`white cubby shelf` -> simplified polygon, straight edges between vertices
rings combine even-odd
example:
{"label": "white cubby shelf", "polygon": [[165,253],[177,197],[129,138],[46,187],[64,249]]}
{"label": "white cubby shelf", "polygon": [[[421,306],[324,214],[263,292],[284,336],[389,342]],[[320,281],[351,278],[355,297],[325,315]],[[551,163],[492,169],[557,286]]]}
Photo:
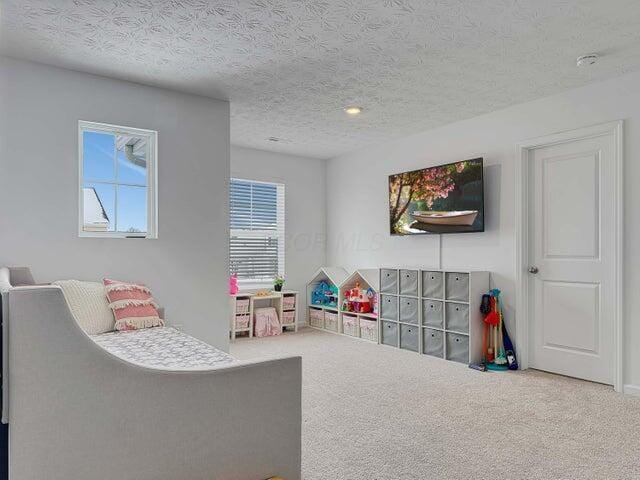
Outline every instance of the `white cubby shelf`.
{"label": "white cubby shelf", "polygon": [[[348,276],[348,272],[343,268],[339,267],[320,267],[315,273],[310,281],[307,285],[307,297],[308,313],[307,317],[309,326],[339,333],[339,286]],[[319,304],[318,299],[314,299],[314,292],[318,286],[322,282],[326,283],[330,289],[334,289],[335,296],[330,298],[331,302],[327,303],[328,298],[323,298]]]}
{"label": "white cubby shelf", "polygon": [[[344,269],[337,267],[323,267],[315,274],[307,286],[308,304],[308,323],[311,327],[363,339],[378,343],[378,317],[376,313],[370,312],[344,311],[342,307],[346,291],[354,289],[357,283],[365,293],[368,289],[372,289],[379,305],[379,269],[361,269],[349,274]],[[338,296],[335,307],[331,306],[313,304],[312,292],[322,280],[338,288]]]}
{"label": "white cubby shelf", "polygon": [[[362,338],[380,344],[467,364],[481,362],[483,355],[483,318],[480,308],[482,296],[490,290],[490,273],[486,271],[474,271],[462,269],[399,268],[359,269],[350,274],[337,267],[324,267],[317,272],[307,287],[309,301],[308,312],[308,322],[311,327],[357,338]],[[342,307],[346,291],[355,287],[358,282],[363,290],[370,288],[377,294],[378,314],[344,311]],[[339,294],[337,306],[313,305],[310,293],[319,281],[328,280],[330,284],[338,286]],[[375,332],[363,331],[363,321],[366,326],[375,323]]]}
{"label": "white cubby shelf", "polygon": [[381,268],[380,273],[380,328],[379,337],[382,344],[467,364],[481,362],[483,355],[482,349],[484,323],[480,307],[483,294],[487,293],[490,287],[490,273],[485,271],[424,269],[410,268]]}
{"label": "white cubby shelf", "polygon": [[[379,269],[360,269],[355,271],[345,279],[339,287],[340,295],[340,316],[339,314],[340,333],[355,337],[363,338],[377,343],[379,327],[377,323],[378,319],[378,315],[372,311],[368,312],[349,311],[342,308],[346,298],[346,292],[355,288],[359,284],[361,290],[365,292],[371,288],[375,297],[372,301],[379,306]],[[347,328],[345,328],[345,319],[347,324]],[[355,326],[351,326],[355,321]]]}
{"label": "white cubby shelf", "polygon": [[246,335],[253,338],[255,319],[255,312],[256,308],[267,306],[271,306],[275,308],[283,331],[292,330],[297,332],[298,328],[298,321],[299,303],[298,292],[291,290],[285,290],[280,292],[271,292],[267,295],[259,295],[255,292],[240,292],[236,294],[230,295],[230,313],[229,334],[232,341],[236,339],[239,334]]}

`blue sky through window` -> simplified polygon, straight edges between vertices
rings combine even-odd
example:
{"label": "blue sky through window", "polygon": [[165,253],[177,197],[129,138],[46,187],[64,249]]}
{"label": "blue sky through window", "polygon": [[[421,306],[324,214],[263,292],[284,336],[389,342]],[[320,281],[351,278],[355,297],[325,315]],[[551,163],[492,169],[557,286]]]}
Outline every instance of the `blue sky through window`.
{"label": "blue sky through window", "polygon": [[138,159],[137,164],[128,158],[123,146],[117,151],[118,138],[115,134],[83,131],[83,187],[95,189],[96,194],[109,220],[107,231],[132,232],[147,232],[147,169],[143,166],[146,162],[146,148],[140,149],[145,152],[143,157]]}
{"label": "blue sky through window", "polygon": [[114,153],[115,149],[115,136],[112,134],[106,134],[87,131],[83,133],[83,167],[84,181],[108,181],[113,182],[116,180],[115,175]]}

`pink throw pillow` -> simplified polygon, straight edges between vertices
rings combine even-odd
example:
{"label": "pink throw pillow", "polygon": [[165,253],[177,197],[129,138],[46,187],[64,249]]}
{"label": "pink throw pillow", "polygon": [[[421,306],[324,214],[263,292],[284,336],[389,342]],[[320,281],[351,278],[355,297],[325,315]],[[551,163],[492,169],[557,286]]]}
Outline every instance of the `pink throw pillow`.
{"label": "pink throw pillow", "polygon": [[158,308],[151,294],[151,292],[146,286],[107,279],[103,279],[109,306],[113,311],[115,318],[115,330],[134,330],[151,327],[163,326],[164,322],[159,316],[157,309]]}

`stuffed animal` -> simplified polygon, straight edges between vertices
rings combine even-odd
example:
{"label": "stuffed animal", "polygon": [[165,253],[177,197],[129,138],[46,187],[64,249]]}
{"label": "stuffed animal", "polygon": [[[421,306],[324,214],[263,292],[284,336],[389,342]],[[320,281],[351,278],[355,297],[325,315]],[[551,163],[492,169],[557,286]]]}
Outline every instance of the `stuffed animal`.
{"label": "stuffed animal", "polygon": [[234,295],[238,293],[239,291],[238,281],[237,274],[236,275],[235,273],[230,276],[229,281],[229,291],[230,295]]}
{"label": "stuffed animal", "polygon": [[377,295],[373,289],[372,288],[368,288],[366,293],[368,298],[371,305],[371,311],[375,314],[377,314],[378,308]]}

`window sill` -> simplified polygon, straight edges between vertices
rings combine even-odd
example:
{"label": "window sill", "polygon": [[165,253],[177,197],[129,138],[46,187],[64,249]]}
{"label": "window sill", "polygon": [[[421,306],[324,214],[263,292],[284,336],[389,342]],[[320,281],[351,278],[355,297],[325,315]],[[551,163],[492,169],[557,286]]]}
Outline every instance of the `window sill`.
{"label": "window sill", "polygon": [[274,285],[272,281],[263,282],[259,282],[253,281],[244,282],[238,281],[238,285],[240,292],[250,292],[260,290],[266,290],[264,289],[273,290]]}
{"label": "window sill", "polygon": [[158,239],[157,235],[146,234],[144,235],[139,235],[128,233],[104,232],[90,232],[81,231],[77,234],[80,238],[84,238],[123,239]]}

